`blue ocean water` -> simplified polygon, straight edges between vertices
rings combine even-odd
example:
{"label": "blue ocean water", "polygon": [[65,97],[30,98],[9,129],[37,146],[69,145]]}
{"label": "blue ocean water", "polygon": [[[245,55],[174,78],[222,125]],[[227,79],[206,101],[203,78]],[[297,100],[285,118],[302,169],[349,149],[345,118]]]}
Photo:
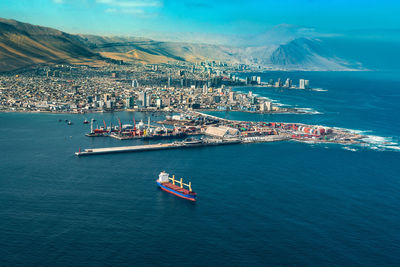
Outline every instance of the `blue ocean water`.
{"label": "blue ocean water", "polygon": [[[311,108],[322,113],[311,115],[260,115],[244,113],[218,113],[233,119],[279,121],[298,121],[367,131],[379,144],[347,150],[340,145],[310,144],[290,142],[238,145],[192,149],[107,155],[77,158],[73,153],[81,148],[139,144],[143,141],[121,141],[108,138],[90,138],[83,136],[90,126],[81,124],[84,118],[96,118],[99,123],[120,120],[146,120],[149,115],[154,121],[161,117],[149,114],[124,112],[111,114],[72,115],[0,113],[0,257],[3,265],[41,265],[62,266],[113,265],[202,266],[206,265],[243,266],[266,265],[367,265],[371,266],[396,265],[400,263],[400,197],[399,166],[400,154],[396,148],[400,130],[398,105],[400,98],[399,75],[384,73],[285,73],[273,72],[262,77],[309,78],[312,86],[324,88],[326,92],[302,91],[284,91],[265,88],[251,89],[255,93],[278,100],[283,103]],[[157,188],[155,181],[161,169],[193,182],[193,189],[198,193],[198,203],[193,203],[176,197]],[[68,126],[57,119],[71,119],[75,125]],[[385,146],[384,140],[395,143]]]}

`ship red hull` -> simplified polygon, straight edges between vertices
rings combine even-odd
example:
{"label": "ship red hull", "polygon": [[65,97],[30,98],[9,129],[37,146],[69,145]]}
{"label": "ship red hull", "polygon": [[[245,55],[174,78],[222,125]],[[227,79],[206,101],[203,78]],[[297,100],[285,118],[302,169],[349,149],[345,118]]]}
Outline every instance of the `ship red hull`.
{"label": "ship red hull", "polygon": [[[169,185],[163,184],[162,184],[157,181],[157,183],[160,187],[163,190],[176,196],[192,201],[196,201],[196,198],[197,194],[195,193],[189,193],[189,191],[185,189],[181,189],[178,187],[169,183],[167,184]],[[170,187],[176,187],[177,189],[175,190],[172,188]],[[180,190],[181,192],[176,191],[176,190]]]}

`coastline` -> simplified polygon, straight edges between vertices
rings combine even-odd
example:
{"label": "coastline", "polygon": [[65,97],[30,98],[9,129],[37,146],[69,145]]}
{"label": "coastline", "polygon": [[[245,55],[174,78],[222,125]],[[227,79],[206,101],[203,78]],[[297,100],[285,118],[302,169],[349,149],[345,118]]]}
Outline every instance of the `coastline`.
{"label": "coastline", "polygon": [[0,110],[0,113],[27,113],[50,114],[81,114],[102,113],[127,112],[133,112],[156,113],[171,113],[194,112],[239,112],[255,114],[264,114],[268,115],[273,114],[307,114],[312,115],[320,113],[310,112],[294,108],[282,108],[282,110],[262,112],[258,111],[242,110],[233,109],[233,110],[206,109],[182,110],[179,109],[167,110],[151,109],[153,110],[139,109],[125,109],[103,110],[97,110],[80,112],[74,111],[49,111],[27,110]]}
{"label": "coastline", "polygon": [[[366,146],[374,149],[377,145],[374,139],[383,139],[381,140],[392,139],[389,137],[385,137],[363,134],[366,131],[350,129],[340,127],[317,125],[294,122],[292,123],[283,123],[286,124],[293,124],[305,127],[324,127],[333,129],[336,132],[343,136],[349,136],[350,138],[344,141],[336,140],[330,140],[318,139],[308,136],[301,136],[294,138],[288,138],[288,141],[295,141],[304,143],[323,144],[357,145]],[[17,113],[34,114],[75,115],[94,114],[99,113],[130,112],[157,113],[164,113],[168,114],[173,113],[190,113],[212,118],[227,123],[247,123],[245,122],[258,123],[255,121],[246,121],[226,119],[208,114],[203,112],[212,111],[221,111],[219,110],[195,110],[191,111],[175,110],[168,111],[162,110],[150,110],[144,111],[120,109],[122,110],[106,111],[93,111],[85,113],[67,112],[39,111],[1,111],[0,113]],[[156,123],[174,124],[185,124],[184,121],[162,121]],[[397,143],[386,141],[379,145],[390,148],[390,145],[397,145]],[[232,112],[255,113],[237,110],[229,110]],[[275,115],[280,113],[271,113]]]}

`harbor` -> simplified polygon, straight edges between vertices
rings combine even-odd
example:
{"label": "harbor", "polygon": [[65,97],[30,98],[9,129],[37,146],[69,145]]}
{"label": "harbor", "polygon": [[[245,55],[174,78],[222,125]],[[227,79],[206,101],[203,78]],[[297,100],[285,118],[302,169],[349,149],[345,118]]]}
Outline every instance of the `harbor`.
{"label": "harbor", "polygon": [[[229,120],[198,112],[186,112],[178,115],[166,116],[166,120],[157,122],[159,126],[150,124],[150,117],[146,125],[141,120],[137,125],[134,117],[133,124],[125,123],[124,125],[119,118],[117,126],[107,126],[104,121],[104,126],[94,129],[93,118],[90,124],[90,132],[85,136],[94,137],[109,137],[119,140],[138,140],[149,141],[175,139],[181,139],[168,143],[146,144],[141,144],[129,146],[123,146],[96,148],[86,148],[74,153],[78,156],[149,151],[222,145],[233,144],[244,144],[270,142],[285,141],[311,142],[318,143],[357,144],[362,144],[364,136],[348,130],[316,125],[311,125],[296,123],[291,123],[252,121],[241,121]],[[163,125],[169,122],[175,127],[168,128]],[[195,138],[191,136],[202,136],[199,138]]]}
{"label": "harbor", "polygon": [[98,126],[95,128],[93,123],[94,121],[92,118],[90,125],[90,132],[84,135],[90,137],[109,137],[120,140],[126,140],[141,139],[145,140],[172,139],[181,139],[185,138],[190,135],[199,135],[201,129],[197,127],[185,126],[181,126],[173,125],[173,128],[169,128],[165,127],[163,123],[158,123],[158,125],[152,125],[150,121],[150,117],[148,117],[148,123],[144,124],[142,120],[137,124],[135,119],[133,116],[133,124],[127,123],[122,123],[120,119],[118,119],[118,125],[114,125],[107,126],[105,121],[103,120],[104,126]]}

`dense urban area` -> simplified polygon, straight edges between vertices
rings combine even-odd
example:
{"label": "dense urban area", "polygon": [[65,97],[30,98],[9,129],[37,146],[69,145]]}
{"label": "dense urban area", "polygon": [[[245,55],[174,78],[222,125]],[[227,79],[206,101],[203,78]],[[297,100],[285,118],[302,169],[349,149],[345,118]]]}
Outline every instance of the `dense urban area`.
{"label": "dense urban area", "polygon": [[[262,82],[260,76],[245,76],[246,72],[257,71],[246,65],[230,65],[219,62],[201,62],[197,64],[179,63],[123,65],[113,64],[101,67],[75,66],[68,65],[42,66],[20,71],[0,74],[0,111],[45,112],[62,112],[77,113],[118,111],[123,109],[143,111],[228,110],[235,110],[264,113],[271,112],[279,112],[306,113],[302,110],[275,106],[267,99],[254,96],[251,91],[245,94],[233,91],[231,87],[250,85],[302,89],[309,89],[309,80],[300,79],[298,88],[289,78],[284,82],[271,80]],[[246,78],[239,78],[238,73],[242,74]]]}

